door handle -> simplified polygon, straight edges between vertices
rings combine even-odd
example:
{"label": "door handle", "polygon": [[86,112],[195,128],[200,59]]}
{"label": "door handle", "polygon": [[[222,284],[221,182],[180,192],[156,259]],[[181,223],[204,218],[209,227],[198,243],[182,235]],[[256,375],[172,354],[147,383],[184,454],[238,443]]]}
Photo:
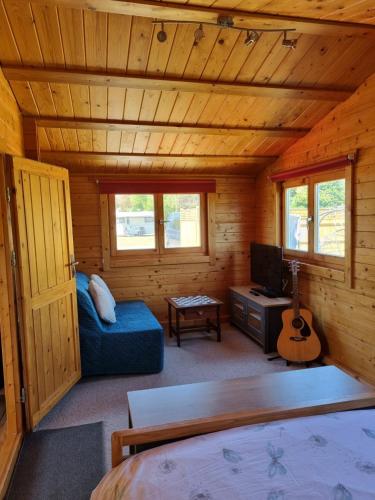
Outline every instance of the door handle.
{"label": "door handle", "polygon": [[71,254],[71,259],[69,264],[67,265],[71,268],[72,274],[72,276],[75,277],[76,275],[76,267],[79,263],[80,262],[74,259],[76,258],[72,255]]}

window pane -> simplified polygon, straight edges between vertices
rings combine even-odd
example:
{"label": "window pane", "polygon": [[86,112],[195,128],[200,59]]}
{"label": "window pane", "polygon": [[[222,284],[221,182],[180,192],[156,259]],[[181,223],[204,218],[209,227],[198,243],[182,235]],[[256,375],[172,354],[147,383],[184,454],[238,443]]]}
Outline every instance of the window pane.
{"label": "window pane", "polygon": [[149,194],[141,194],[129,195],[115,195],[116,225],[116,238],[117,250],[131,250],[156,249],[155,240],[155,219],[154,196]]}
{"label": "window pane", "polygon": [[166,248],[182,248],[201,247],[201,241],[200,203],[200,194],[167,194],[163,196],[164,220],[164,239]]}
{"label": "window pane", "polygon": [[344,257],[345,253],[345,179],[340,179],[336,180],[315,184],[315,252],[328,255]]}
{"label": "window pane", "polygon": [[294,250],[307,251],[308,249],[308,229],[307,225],[308,211],[308,185],[304,185],[291,188],[287,188],[285,192],[286,199],[285,200],[286,211],[285,218],[286,240],[286,248]]}

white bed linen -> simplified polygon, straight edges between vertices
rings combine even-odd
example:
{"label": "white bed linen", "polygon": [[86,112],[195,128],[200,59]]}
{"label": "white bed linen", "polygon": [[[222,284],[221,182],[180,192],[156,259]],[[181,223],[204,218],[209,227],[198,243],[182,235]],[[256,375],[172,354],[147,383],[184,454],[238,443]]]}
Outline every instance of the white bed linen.
{"label": "white bed linen", "polygon": [[167,445],[144,452],[130,458],[106,475],[91,495],[91,500],[225,500],[248,499],[254,500],[325,499],[342,500],[375,499],[375,410],[358,410],[275,422],[267,424],[247,426],[206,435]]}

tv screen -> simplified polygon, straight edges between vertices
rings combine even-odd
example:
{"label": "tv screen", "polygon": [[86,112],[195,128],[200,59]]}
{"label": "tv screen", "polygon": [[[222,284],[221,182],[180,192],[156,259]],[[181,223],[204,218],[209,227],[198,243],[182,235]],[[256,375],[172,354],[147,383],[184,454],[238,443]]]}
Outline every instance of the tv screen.
{"label": "tv screen", "polygon": [[265,245],[252,242],[250,247],[251,269],[251,281],[266,288],[268,291],[272,292],[276,295],[281,295],[282,289],[282,248],[277,246]]}

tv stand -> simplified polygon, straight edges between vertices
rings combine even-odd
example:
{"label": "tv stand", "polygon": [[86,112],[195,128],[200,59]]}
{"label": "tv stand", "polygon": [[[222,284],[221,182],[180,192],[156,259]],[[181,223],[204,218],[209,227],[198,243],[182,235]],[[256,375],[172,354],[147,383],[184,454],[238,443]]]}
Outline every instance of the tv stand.
{"label": "tv stand", "polygon": [[254,287],[250,289],[250,293],[254,295],[259,294],[268,298],[277,298],[278,296],[277,294],[270,290],[265,289],[265,288],[258,287]]}
{"label": "tv stand", "polygon": [[230,321],[243,332],[263,347],[264,353],[269,353],[277,350],[277,339],[282,327],[281,315],[283,310],[291,306],[291,298],[283,297],[270,298],[255,291],[251,284],[247,286],[230,287]]}

